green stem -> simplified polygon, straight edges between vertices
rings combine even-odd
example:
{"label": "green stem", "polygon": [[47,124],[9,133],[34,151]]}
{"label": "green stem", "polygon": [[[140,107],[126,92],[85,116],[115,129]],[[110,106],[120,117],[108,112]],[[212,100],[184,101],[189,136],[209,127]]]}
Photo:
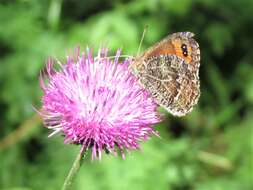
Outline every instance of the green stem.
{"label": "green stem", "polygon": [[84,146],[83,146],[77,156],[66,178],[65,179],[64,183],[62,187],[62,190],[66,190],[71,189],[71,186],[76,175],[80,168],[80,166],[81,166],[85,156]]}

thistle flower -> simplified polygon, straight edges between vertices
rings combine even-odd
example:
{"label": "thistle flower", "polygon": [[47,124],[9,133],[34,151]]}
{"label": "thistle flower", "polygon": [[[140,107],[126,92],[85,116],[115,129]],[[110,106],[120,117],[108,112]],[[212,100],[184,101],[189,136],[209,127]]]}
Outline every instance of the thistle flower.
{"label": "thistle flower", "polygon": [[67,58],[67,64],[58,63],[60,68],[58,70],[54,68],[55,63],[51,60],[48,61],[45,73],[41,75],[40,80],[41,87],[44,93],[42,100],[42,106],[41,113],[46,127],[53,130],[49,137],[57,133],[62,133],[65,137],[64,143],[69,143],[80,144],[83,148],[92,150],[92,159],[96,158],[100,159],[102,150],[108,152],[114,152],[115,156],[119,152],[124,158],[124,150],[138,149],[140,141],[147,140],[149,136],[156,133],[152,128],[153,125],[159,122],[159,116],[156,111],[157,106],[149,96],[148,92],[142,88],[132,74],[128,71],[128,67],[132,60],[127,58],[123,62],[119,62],[120,51],[118,50],[114,59],[112,60],[108,58],[106,49],[100,49],[98,55],[93,58],[91,51],[87,50],[87,54],[83,53],[76,56],[71,56]]}

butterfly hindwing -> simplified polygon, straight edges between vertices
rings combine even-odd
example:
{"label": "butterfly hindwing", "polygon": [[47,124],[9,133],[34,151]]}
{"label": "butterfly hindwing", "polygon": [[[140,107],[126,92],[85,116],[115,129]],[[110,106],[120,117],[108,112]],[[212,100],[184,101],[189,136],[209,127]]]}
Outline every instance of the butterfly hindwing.
{"label": "butterfly hindwing", "polygon": [[199,95],[199,85],[198,78],[191,73],[189,69],[189,65],[181,58],[175,55],[161,55],[149,58],[144,61],[145,69],[139,72],[139,76],[141,84],[149,91],[156,102],[167,110],[174,115],[179,116],[184,115],[189,112],[196,103],[198,99]]}

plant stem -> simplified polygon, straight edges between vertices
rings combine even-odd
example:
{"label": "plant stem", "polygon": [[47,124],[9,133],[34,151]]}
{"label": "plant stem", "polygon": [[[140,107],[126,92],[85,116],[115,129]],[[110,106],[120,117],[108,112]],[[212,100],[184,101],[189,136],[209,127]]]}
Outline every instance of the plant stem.
{"label": "plant stem", "polygon": [[81,166],[85,156],[84,146],[83,146],[77,155],[77,156],[66,178],[65,179],[64,183],[62,187],[62,190],[66,190],[71,189],[71,186],[76,175],[80,168],[80,166]]}
{"label": "plant stem", "polygon": [[2,139],[0,139],[0,151],[8,148],[14,145],[19,142],[19,141],[30,137],[32,133],[39,130],[39,128],[38,127],[34,127],[41,123],[41,119],[37,113],[30,118],[26,120],[15,130]]}

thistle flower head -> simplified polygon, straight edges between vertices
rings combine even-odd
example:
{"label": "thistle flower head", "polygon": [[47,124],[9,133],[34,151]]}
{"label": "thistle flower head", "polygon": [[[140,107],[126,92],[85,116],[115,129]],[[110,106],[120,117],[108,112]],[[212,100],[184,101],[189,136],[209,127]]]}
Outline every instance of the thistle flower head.
{"label": "thistle flower head", "polygon": [[92,158],[101,158],[101,151],[118,153],[117,149],[124,157],[124,150],[138,149],[140,141],[148,139],[149,136],[155,133],[151,126],[159,122],[159,117],[156,111],[157,106],[149,96],[148,92],[142,88],[132,74],[128,71],[128,67],[132,60],[126,58],[123,62],[119,62],[120,52],[118,49],[114,60],[107,58],[107,49],[100,49],[98,55],[93,57],[91,51],[87,50],[87,52],[80,55],[79,52],[75,59],[73,56],[67,57],[67,64],[58,63],[60,69],[55,69],[53,60],[48,61],[46,69],[46,77],[42,74],[40,79],[41,87],[44,93],[42,100],[42,106],[41,113],[46,127],[53,130],[50,136],[61,132],[65,137],[64,143],[81,144],[84,148],[92,150]]}

